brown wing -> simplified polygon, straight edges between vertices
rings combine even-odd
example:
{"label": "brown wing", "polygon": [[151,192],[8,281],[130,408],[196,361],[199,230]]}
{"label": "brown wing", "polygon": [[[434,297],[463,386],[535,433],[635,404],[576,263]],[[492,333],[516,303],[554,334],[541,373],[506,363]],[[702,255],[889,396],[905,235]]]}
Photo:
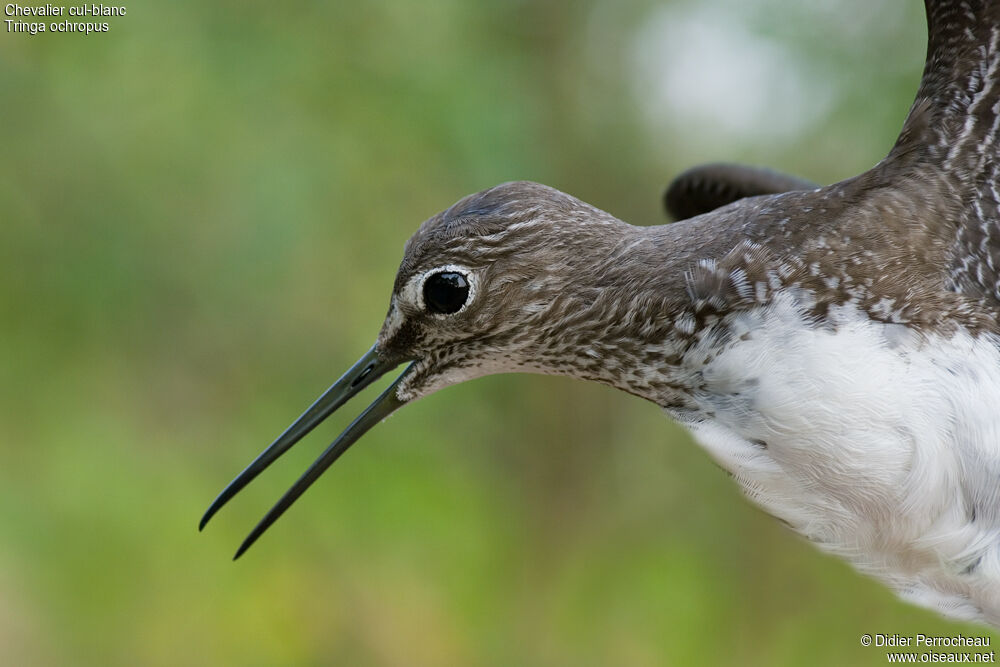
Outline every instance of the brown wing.
{"label": "brown wing", "polygon": [[668,214],[675,220],[682,220],[706,213],[746,197],[812,189],[818,187],[811,182],[764,168],[722,163],[714,163],[691,168],[676,177],[664,193],[663,201]]}
{"label": "brown wing", "polygon": [[954,229],[947,232],[954,238],[946,282],[953,290],[1000,308],[1000,142],[1000,0],[925,0],[928,25],[928,46],[925,67],[918,93],[893,151],[877,169],[889,183],[929,174],[945,183],[939,195],[954,200],[947,202],[953,213],[939,222]]}

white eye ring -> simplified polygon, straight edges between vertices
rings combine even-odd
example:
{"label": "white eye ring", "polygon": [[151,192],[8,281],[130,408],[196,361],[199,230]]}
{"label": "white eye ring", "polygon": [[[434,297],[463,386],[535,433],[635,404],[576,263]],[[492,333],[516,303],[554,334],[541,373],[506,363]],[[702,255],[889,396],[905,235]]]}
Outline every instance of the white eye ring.
{"label": "white eye ring", "polygon": [[[399,294],[403,300],[416,306],[420,311],[428,313],[438,318],[447,318],[462,312],[475,300],[478,292],[478,281],[474,272],[466,266],[448,264],[433,268],[411,277]],[[423,287],[426,280],[431,276],[438,273],[458,273],[464,276],[469,286],[468,296],[461,308],[453,313],[436,313],[428,309],[423,296]]]}

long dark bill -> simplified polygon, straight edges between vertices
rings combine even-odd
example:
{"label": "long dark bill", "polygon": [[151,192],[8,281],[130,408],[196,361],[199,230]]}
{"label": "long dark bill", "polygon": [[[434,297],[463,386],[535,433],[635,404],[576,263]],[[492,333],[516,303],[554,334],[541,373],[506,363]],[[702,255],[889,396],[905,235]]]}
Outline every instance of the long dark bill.
{"label": "long dark bill", "polygon": [[405,403],[397,397],[396,389],[412,367],[412,363],[370,406],[342,432],[281,498],[255,527],[241,545],[234,556],[234,560],[238,559],[325,471],[334,462],[356,441],[376,424],[386,418]]}
{"label": "long dark bill", "polygon": [[[199,524],[199,530],[203,529],[214,514],[251,481],[289,449],[351,398],[394,367],[399,363],[388,363],[380,359],[375,346],[373,346],[290,426],[223,490],[207,509]],[[370,411],[376,404],[372,404],[366,412]]]}

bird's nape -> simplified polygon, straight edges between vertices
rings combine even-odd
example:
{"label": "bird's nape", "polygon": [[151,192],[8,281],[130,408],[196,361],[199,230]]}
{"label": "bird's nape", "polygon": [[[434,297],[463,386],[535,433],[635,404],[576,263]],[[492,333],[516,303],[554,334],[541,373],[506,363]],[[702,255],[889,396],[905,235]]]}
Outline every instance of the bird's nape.
{"label": "bird's nape", "polygon": [[[242,489],[317,426],[348,401],[386,373],[399,366],[400,362],[387,360],[374,345],[270,445],[260,454],[216,497],[203,516],[199,524],[200,531],[215,514]],[[253,529],[235,554],[234,559],[239,558],[322,474],[334,462],[371,428],[406,403],[397,396],[396,390],[411,368],[412,364],[355,419],[323,452]]]}

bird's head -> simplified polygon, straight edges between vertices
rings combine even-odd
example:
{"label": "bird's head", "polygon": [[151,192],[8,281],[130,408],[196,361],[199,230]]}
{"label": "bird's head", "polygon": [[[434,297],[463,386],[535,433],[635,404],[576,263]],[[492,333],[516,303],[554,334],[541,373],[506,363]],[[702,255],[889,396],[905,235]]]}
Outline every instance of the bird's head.
{"label": "bird's head", "polygon": [[378,378],[404,363],[405,370],[328,448],[265,517],[241,546],[238,556],[319,477],[326,468],[370,428],[403,405],[444,387],[487,374],[517,371],[562,372],[558,365],[565,362],[567,323],[597,299],[607,298],[593,281],[595,256],[607,256],[599,248],[619,245],[630,226],[587,204],[548,186],[515,181],[464,198],[445,211],[425,221],[407,243],[393,287],[388,313],[373,347],[220,494],[202,519],[202,527],[223,504],[331,413]]}
{"label": "bird's head", "polygon": [[413,361],[396,388],[397,398],[408,402],[450,385],[492,373],[518,371],[545,371],[542,357],[554,342],[549,338],[557,321],[571,312],[592,284],[586,279],[598,245],[612,243],[628,225],[560,191],[536,183],[517,182],[504,184],[464,198],[445,211],[425,221],[407,243],[393,287],[389,310],[375,345],[379,357],[388,363]]}

